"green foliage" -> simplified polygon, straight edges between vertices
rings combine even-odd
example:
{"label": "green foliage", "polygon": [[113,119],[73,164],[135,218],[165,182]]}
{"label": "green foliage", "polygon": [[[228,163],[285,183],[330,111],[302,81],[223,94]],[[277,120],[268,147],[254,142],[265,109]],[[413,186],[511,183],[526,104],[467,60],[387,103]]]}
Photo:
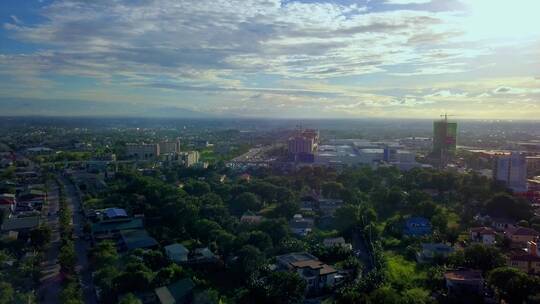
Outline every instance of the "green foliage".
{"label": "green foliage", "polygon": [[506,259],[499,249],[493,246],[487,246],[480,244],[474,244],[462,250],[458,251],[449,256],[449,260],[451,264],[457,267],[464,267],[481,270],[485,272],[489,271],[495,268],[500,267],[506,264]]}
{"label": "green foliage", "polygon": [[489,272],[487,279],[488,284],[494,287],[501,299],[510,304],[520,304],[526,301],[530,297],[540,292],[540,279],[533,276],[529,276],[521,271],[520,270],[508,267],[500,267]]}

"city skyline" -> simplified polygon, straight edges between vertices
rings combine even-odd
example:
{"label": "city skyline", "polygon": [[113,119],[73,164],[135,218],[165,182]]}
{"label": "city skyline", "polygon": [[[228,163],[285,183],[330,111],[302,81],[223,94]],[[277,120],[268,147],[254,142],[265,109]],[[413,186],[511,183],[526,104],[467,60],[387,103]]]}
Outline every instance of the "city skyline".
{"label": "city skyline", "polygon": [[206,1],[53,1],[47,0],[23,1],[8,0],[0,3],[0,102],[4,115],[102,115],[124,113],[128,115],[179,114],[192,111],[215,115],[280,118],[352,118],[377,117],[436,118],[447,111],[460,119],[532,119],[540,113],[540,20],[535,15],[540,9],[538,1],[439,0],[291,1],[286,0]]}

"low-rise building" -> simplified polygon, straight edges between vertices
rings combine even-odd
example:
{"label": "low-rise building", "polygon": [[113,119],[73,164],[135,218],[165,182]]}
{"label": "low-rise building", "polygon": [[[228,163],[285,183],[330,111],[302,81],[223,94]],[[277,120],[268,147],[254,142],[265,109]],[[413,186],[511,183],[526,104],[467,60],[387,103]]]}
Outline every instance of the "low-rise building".
{"label": "low-rise building", "polygon": [[323,240],[323,245],[326,247],[341,247],[347,249],[352,250],[352,244],[348,243],[346,243],[345,239],[342,237],[338,237],[336,238],[327,238]]}
{"label": "low-rise building", "polygon": [[194,282],[191,279],[187,278],[178,281],[169,285],[155,289],[155,292],[159,300],[159,304],[177,304],[192,303],[193,297],[193,290],[195,286]]}
{"label": "low-rise building", "polygon": [[240,220],[242,223],[253,224],[258,224],[262,222],[263,218],[262,216],[257,215],[252,212],[248,211],[241,216]]}
{"label": "low-rise building", "polygon": [[426,236],[432,233],[432,226],[429,220],[425,218],[421,217],[413,217],[406,220],[405,225],[404,234],[408,236],[418,237],[419,236]]}
{"label": "low-rise building", "polygon": [[539,235],[539,233],[535,230],[531,228],[523,227],[514,227],[516,228],[507,229],[504,233],[506,237],[510,239],[514,245],[524,246],[529,242],[534,242],[538,239]]}
{"label": "low-rise building", "polygon": [[299,252],[295,253],[291,253],[275,257],[280,270],[296,271],[307,283],[307,292],[316,293],[324,289],[332,288],[336,282],[336,278],[337,270],[330,266],[320,261],[314,256],[305,252]]}
{"label": "low-rise building", "polygon": [[417,261],[420,263],[424,263],[429,262],[438,257],[447,258],[453,251],[454,253],[454,248],[446,244],[442,243],[425,243],[421,244],[421,250],[417,254]]}
{"label": "low-rise building", "polygon": [[164,247],[165,253],[170,260],[179,263],[187,262],[188,260],[189,255],[189,251],[186,247],[181,244],[176,243]]}
{"label": "low-rise building", "polygon": [[293,233],[299,236],[307,236],[312,231],[314,224],[314,220],[311,218],[305,218],[300,214],[296,214],[293,218],[289,223],[289,226],[292,232]]}
{"label": "low-rise building", "polygon": [[143,249],[150,249],[158,247],[158,242],[153,238],[149,235],[147,231],[143,229],[134,229],[132,230],[123,230],[119,232],[121,241],[120,248],[126,250],[131,250],[140,248]]}
{"label": "low-rise building", "polygon": [[151,144],[141,143],[143,144],[127,143],[126,146],[126,155],[131,158],[148,160],[146,159],[153,159],[157,158],[160,154],[160,149],[159,144]]}
{"label": "low-rise building", "polygon": [[484,280],[481,271],[477,270],[471,270],[465,269],[463,270],[459,270],[449,271],[444,274],[444,276],[448,293],[454,296],[463,296],[473,294],[482,295],[484,288]]}
{"label": "low-rise building", "polygon": [[471,241],[481,243],[485,245],[491,245],[495,244],[496,240],[496,232],[492,228],[486,227],[475,227],[470,229],[470,235]]}
{"label": "low-rise building", "polygon": [[515,252],[511,254],[508,260],[508,266],[520,269],[524,272],[532,274],[540,274],[540,251],[537,242],[529,241],[527,244],[527,250],[525,251]]}

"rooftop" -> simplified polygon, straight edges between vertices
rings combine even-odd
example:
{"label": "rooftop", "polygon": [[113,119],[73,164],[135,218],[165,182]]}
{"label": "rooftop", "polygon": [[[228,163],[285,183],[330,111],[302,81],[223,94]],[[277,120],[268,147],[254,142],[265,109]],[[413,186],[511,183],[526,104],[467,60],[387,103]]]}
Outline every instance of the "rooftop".
{"label": "rooftop", "polygon": [[481,280],[483,279],[481,271],[477,270],[457,270],[453,271],[449,271],[444,274],[445,279],[449,280],[458,281],[464,281]]}
{"label": "rooftop", "polygon": [[153,247],[159,244],[157,242],[154,238],[150,237],[146,230],[140,229],[135,230],[124,230],[120,232],[121,237],[123,242],[128,250],[139,248],[146,248]]}
{"label": "rooftop", "polygon": [[16,230],[31,229],[37,227],[39,224],[39,217],[37,216],[34,216],[30,217],[12,218],[6,219],[2,225],[1,230],[4,231]]}

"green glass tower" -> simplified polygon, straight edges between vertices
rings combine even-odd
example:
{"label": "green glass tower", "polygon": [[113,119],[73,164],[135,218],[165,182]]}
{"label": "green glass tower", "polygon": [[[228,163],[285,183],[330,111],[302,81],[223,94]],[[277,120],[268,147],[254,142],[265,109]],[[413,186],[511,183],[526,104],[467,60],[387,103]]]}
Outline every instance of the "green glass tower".
{"label": "green glass tower", "polygon": [[456,149],[457,137],[457,122],[449,122],[445,117],[445,119],[434,122],[433,131],[433,155],[440,156],[442,160],[446,160],[446,158],[454,154]]}

